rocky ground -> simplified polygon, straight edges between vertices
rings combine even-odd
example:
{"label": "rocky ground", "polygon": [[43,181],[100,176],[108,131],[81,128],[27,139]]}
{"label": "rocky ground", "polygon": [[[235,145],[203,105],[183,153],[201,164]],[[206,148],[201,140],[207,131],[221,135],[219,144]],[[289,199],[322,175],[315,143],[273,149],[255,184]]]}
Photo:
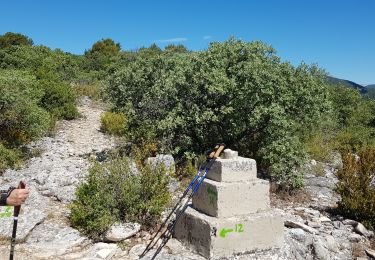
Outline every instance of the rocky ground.
{"label": "rocky ground", "polygon": [[[79,104],[79,110],[83,117],[75,120],[59,122],[56,133],[53,137],[47,137],[29,146],[35,150],[40,151],[40,156],[33,158],[21,170],[8,170],[0,178],[0,189],[6,188],[10,185],[16,186],[19,180],[23,179],[29,184],[31,191],[30,197],[22,208],[17,234],[16,259],[138,259],[151,237],[149,233],[142,231],[136,232],[140,228],[134,224],[129,231],[120,226],[121,233],[136,234],[120,243],[94,243],[69,225],[67,204],[74,199],[74,192],[76,187],[87,173],[91,158],[98,154],[115,146],[116,141],[100,132],[100,114],[104,111],[101,107],[87,99],[82,99]],[[306,189],[295,196],[272,194],[272,203],[284,217],[285,222],[284,235],[285,240],[283,248],[233,257],[233,259],[363,259],[368,259],[374,252],[373,234],[365,229],[361,224],[330,213],[329,209],[335,206],[339,198],[333,191],[336,180],[334,173],[339,165],[339,160],[334,164],[321,164],[313,161],[307,166]],[[171,239],[156,259],[204,259],[185,248],[175,239]],[[0,221],[0,259],[8,259],[12,219],[4,216]],[[154,253],[153,249],[144,259],[150,259]],[[112,233],[117,237],[115,228]]]}

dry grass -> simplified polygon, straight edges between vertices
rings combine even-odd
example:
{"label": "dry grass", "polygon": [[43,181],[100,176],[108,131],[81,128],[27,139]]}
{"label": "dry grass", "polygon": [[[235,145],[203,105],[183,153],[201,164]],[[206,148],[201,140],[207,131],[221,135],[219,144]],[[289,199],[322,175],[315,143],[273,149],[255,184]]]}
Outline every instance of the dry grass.
{"label": "dry grass", "polygon": [[78,97],[84,96],[88,96],[89,97],[93,100],[99,100],[101,97],[101,88],[99,84],[98,83],[96,84],[92,84],[86,85],[88,84],[80,85],[76,85],[73,87],[74,91]]}
{"label": "dry grass", "polygon": [[360,243],[353,243],[352,246],[352,258],[355,259],[358,257],[366,257],[366,255],[364,250],[365,250],[364,246]]}
{"label": "dry grass", "polygon": [[311,196],[306,190],[302,189],[295,190],[291,191],[280,189],[275,183],[271,183],[270,188],[270,192],[271,206],[275,207],[282,208],[290,206],[303,206],[311,202]]}

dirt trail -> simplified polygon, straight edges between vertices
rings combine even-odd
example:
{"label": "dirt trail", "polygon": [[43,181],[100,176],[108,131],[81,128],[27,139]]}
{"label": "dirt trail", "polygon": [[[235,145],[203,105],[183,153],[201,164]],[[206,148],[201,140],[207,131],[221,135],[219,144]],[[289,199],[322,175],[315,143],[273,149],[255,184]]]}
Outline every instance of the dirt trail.
{"label": "dirt trail", "polygon": [[[80,100],[78,108],[83,117],[70,121],[60,121],[57,126],[56,133],[53,137],[46,137],[30,145],[30,147],[41,151],[40,157],[32,158],[21,170],[7,170],[0,178],[0,188],[4,189],[11,185],[15,186],[21,179],[27,182],[31,190],[30,196],[21,211],[17,234],[18,243],[16,246],[15,259],[128,259],[139,259],[138,255],[142,252],[145,247],[144,240],[129,250],[122,251],[117,244],[105,243],[94,243],[86,237],[81,235],[78,230],[70,227],[68,203],[74,199],[74,194],[77,186],[87,173],[90,164],[89,157],[115,146],[115,140],[99,131],[100,125],[100,115],[104,112],[103,108],[87,99]],[[178,241],[172,239],[163,250],[157,259],[204,259],[192,253],[181,245]],[[10,242],[12,223],[11,218],[0,218],[0,260],[9,258]]]}

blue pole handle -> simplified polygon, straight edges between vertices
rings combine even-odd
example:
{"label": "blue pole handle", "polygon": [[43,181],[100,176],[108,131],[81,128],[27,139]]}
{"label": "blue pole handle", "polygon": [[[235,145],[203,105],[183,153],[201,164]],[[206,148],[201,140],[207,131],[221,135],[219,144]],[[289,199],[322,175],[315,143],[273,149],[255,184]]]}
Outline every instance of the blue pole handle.
{"label": "blue pole handle", "polygon": [[185,195],[191,188],[192,188],[196,181],[199,177],[203,169],[201,167],[198,172],[194,178],[184,192]]}
{"label": "blue pole handle", "polygon": [[203,176],[202,175],[198,182],[196,186],[195,186],[193,190],[193,194],[198,190],[201,184],[205,178],[209,170],[207,167],[206,170]]}

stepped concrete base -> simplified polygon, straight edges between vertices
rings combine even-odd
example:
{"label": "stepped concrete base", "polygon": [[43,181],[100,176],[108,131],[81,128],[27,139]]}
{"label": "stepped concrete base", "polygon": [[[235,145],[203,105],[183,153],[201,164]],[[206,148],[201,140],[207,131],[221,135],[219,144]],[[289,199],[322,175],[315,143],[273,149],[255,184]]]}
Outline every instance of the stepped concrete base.
{"label": "stepped concrete base", "polygon": [[283,243],[283,223],[282,219],[276,212],[271,210],[266,212],[258,213],[240,217],[220,218],[210,217],[197,211],[189,206],[176,225],[174,236],[185,244],[191,247],[206,258],[212,259],[232,256],[238,254],[251,252],[257,250],[265,250],[277,247],[281,247]]}
{"label": "stepped concrete base", "polygon": [[270,209],[269,188],[269,182],[264,180],[257,179],[249,181],[229,183],[212,181],[212,180],[205,179],[201,185],[197,193],[193,198],[193,208],[194,208],[210,216],[217,217],[229,217],[235,215],[244,215],[268,210]]}
{"label": "stepped concrete base", "polygon": [[244,181],[253,180],[257,178],[257,171],[256,162],[254,159],[239,157],[232,159],[222,159],[220,158],[216,159],[206,177],[206,178],[220,182],[240,182]]}

